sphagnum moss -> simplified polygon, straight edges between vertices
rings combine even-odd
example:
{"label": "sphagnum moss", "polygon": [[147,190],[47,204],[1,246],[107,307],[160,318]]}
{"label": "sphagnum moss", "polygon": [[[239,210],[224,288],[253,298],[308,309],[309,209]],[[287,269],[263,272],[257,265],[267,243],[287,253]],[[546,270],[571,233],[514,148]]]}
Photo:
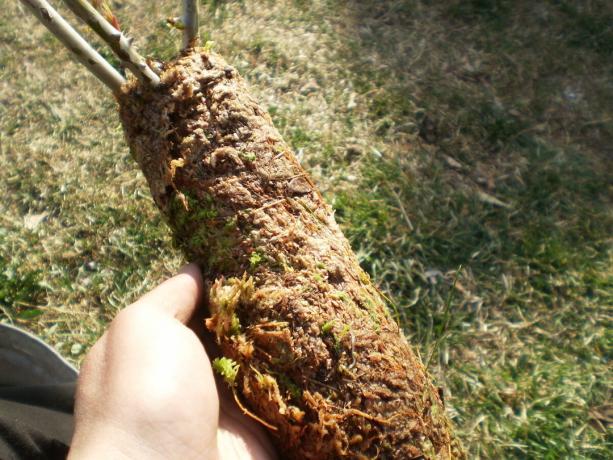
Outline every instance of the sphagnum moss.
{"label": "sphagnum moss", "polygon": [[209,301],[211,316],[206,322],[236,373],[232,383],[243,404],[267,425],[284,458],[318,459],[351,458],[409,459],[414,458],[463,458],[462,448],[454,437],[441,400],[425,370],[387,310],[384,301],[363,270],[334,219],[332,211],[273,126],[269,115],[250,97],[239,74],[220,57],[205,50],[193,50],[164,66],[161,88],[152,90],[133,80],[119,97],[121,115],[130,148],[147,178],[154,199],[172,227],[175,239],[189,259],[199,263],[210,286]]}

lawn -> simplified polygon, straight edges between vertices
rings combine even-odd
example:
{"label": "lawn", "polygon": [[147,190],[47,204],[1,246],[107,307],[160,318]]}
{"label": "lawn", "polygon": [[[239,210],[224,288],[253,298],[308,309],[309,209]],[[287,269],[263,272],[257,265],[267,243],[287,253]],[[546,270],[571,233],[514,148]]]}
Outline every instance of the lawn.
{"label": "lawn", "polygon": [[[390,298],[390,307],[444,393],[446,405],[471,458],[609,458],[613,417],[610,314],[613,298],[613,4],[605,1],[554,0],[344,1],[208,1],[202,1],[201,34],[237,68],[331,203],[362,264]],[[71,60],[61,46],[14,1],[0,0],[0,184],[6,196],[0,203],[0,320],[34,331],[77,364],[119,310],[178,269],[185,262],[176,250],[125,144],[115,105],[105,88]],[[120,22],[144,54],[167,60],[180,47],[180,32],[167,26],[165,18],[178,15],[180,1],[111,1]]]}

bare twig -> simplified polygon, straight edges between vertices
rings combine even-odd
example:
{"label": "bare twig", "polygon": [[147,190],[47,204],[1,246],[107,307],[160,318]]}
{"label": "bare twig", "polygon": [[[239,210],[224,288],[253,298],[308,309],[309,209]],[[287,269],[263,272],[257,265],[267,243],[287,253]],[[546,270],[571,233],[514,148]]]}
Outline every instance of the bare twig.
{"label": "bare twig", "polygon": [[68,7],[80,18],[84,21],[107,43],[122,62],[141,82],[155,86],[159,85],[160,79],[147,64],[145,60],[132,46],[129,40],[100,14],[87,0],[64,0]]}
{"label": "bare twig", "polygon": [[20,0],[40,21],[43,25],[67,47],[81,63],[87,67],[94,75],[114,92],[118,92],[120,88],[125,82],[125,80],[118,71],[114,68],[76,32],[46,0]]}
{"label": "bare twig", "polygon": [[183,0],[183,23],[184,27],[183,34],[183,48],[186,49],[191,48],[197,45],[199,40],[198,26],[198,4],[197,0]]}

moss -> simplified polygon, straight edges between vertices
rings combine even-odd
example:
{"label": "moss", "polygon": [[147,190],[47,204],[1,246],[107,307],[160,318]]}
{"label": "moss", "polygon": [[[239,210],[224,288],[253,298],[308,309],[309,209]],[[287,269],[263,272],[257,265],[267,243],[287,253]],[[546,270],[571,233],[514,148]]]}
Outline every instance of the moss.
{"label": "moss", "polygon": [[186,211],[189,212],[190,220],[195,221],[201,221],[215,218],[218,214],[214,199],[210,194],[204,194],[200,197],[197,197],[192,194],[184,193],[185,198],[188,206]]}
{"label": "moss", "polygon": [[219,358],[215,358],[212,363],[212,366],[215,372],[222,376],[225,381],[230,385],[234,385],[240,366],[237,362],[229,358],[223,357]]}
{"label": "moss", "polygon": [[264,374],[260,372],[254,368],[254,371],[256,375],[256,381],[262,389],[272,389],[278,386],[275,379],[269,374]]}
{"label": "moss", "polygon": [[249,256],[249,263],[251,268],[254,269],[258,267],[262,262],[263,260],[263,256],[259,252],[255,251]]}
{"label": "moss", "polygon": [[254,289],[253,279],[245,276],[242,278],[231,278],[227,280],[218,279],[212,286],[209,293],[209,308],[211,312],[211,316],[207,321],[207,327],[214,332],[218,338],[240,333],[241,327],[239,318],[237,314],[237,310],[241,304],[245,305],[250,304]]}
{"label": "moss", "polygon": [[200,262],[203,268],[211,270],[238,270],[242,261],[234,255],[238,242],[238,220],[236,216],[221,217],[220,212],[213,198],[207,194],[202,194],[201,199],[190,193],[173,193],[168,206],[168,222],[174,230],[173,235],[175,244],[186,252],[197,255],[194,259],[195,262]]}
{"label": "moss", "polygon": [[237,229],[238,223],[238,219],[235,215],[225,220],[224,228],[229,231],[233,231]]}
{"label": "moss", "polygon": [[253,162],[256,160],[256,156],[254,153],[250,152],[240,153],[240,158],[245,161]]}
{"label": "moss", "polygon": [[[287,458],[314,458],[329,459],[361,455],[411,459],[420,455],[424,437],[432,440],[439,452],[447,452],[455,441],[448,429],[433,425],[424,417],[423,430],[410,430],[397,414],[422,412],[419,397],[429,380],[420,361],[399,334],[390,317],[386,316],[381,295],[364,275],[358,260],[335,222],[333,212],[258,105],[248,95],[239,76],[220,58],[198,51],[169,64],[162,78],[168,84],[161,91],[120,102],[127,136],[158,203],[168,217],[187,257],[201,264],[205,277],[213,281],[209,294],[211,317],[205,321],[225,356],[236,357],[250,369],[240,373],[231,360],[216,363],[228,375],[238,396],[250,406],[264,426],[279,432],[276,442]],[[171,182],[161,166],[171,162],[164,152],[179,152],[191,160],[176,168]],[[371,334],[371,320],[356,302],[360,290],[372,301],[364,303],[381,322],[381,333]],[[159,113],[169,113],[176,138],[160,140],[159,132],[169,132]],[[215,141],[203,145],[190,143],[198,132],[215,131]],[[385,453],[372,443],[372,439],[388,439],[391,447]],[[372,389],[394,387],[394,400],[379,395]],[[206,82],[186,93],[184,80]],[[168,190],[176,192],[176,201],[167,207]],[[381,358],[373,366],[372,349],[380,350]],[[335,267],[334,276],[322,276],[326,267]],[[240,160],[254,153],[253,165]],[[366,392],[374,396],[368,402],[361,396]],[[316,323],[327,320],[322,332]],[[347,401],[362,401],[353,408]],[[349,446],[348,439],[361,440]],[[178,142],[180,147],[164,144]],[[257,276],[247,276],[257,270]]]}
{"label": "moss", "polygon": [[300,387],[288,376],[284,374],[278,374],[277,379],[282,388],[286,390],[295,400],[300,400],[302,397],[302,391]]}
{"label": "moss", "polygon": [[206,52],[212,52],[214,49],[216,45],[215,41],[207,40],[204,45],[203,48]]}
{"label": "moss", "polygon": [[189,221],[189,213],[185,207],[185,203],[180,199],[178,194],[173,194],[167,211],[168,221],[169,225],[177,230],[177,232],[185,228]]}
{"label": "moss", "polygon": [[381,329],[381,322],[376,303],[373,301],[371,296],[365,288],[358,300],[360,307],[365,308],[371,321],[373,327],[376,332],[379,332]]}
{"label": "moss", "polygon": [[342,348],[342,343],[345,337],[350,333],[351,329],[351,328],[348,324],[344,324],[340,330],[340,331],[334,334],[333,335],[334,345],[334,349],[337,354],[341,352]]}
{"label": "moss", "polygon": [[[351,327],[347,324],[342,324],[340,328],[337,326],[336,321],[332,320],[324,323],[320,328],[322,336],[332,337],[334,350],[337,354],[341,351],[342,343],[343,339],[350,333]],[[334,334],[334,330],[339,331]]]}
{"label": "moss", "polygon": [[230,335],[236,335],[240,334],[241,330],[240,320],[239,319],[235,312],[231,318],[230,331],[229,329]]}
{"label": "moss", "polygon": [[379,318],[373,311],[369,311],[368,313],[372,323],[373,327],[376,332],[380,332],[381,328],[381,322]]}
{"label": "moss", "polygon": [[337,341],[340,342],[349,334],[351,329],[349,325],[348,324],[344,324],[340,332],[336,335]]}

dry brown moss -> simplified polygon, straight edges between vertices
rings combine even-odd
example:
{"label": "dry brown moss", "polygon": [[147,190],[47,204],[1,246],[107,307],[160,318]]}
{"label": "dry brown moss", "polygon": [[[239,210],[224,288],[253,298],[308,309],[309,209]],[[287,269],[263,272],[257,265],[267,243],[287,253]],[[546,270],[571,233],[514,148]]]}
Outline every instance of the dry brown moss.
{"label": "dry brown moss", "polygon": [[343,458],[462,458],[460,444],[453,438],[442,402],[421,364],[385,307],[383,299],[364,272],[335,221],[333,213],[272,124],[269,116],[249,95],[240,76],[218,56],[198,49],[165,66],[161,89],[153,91],[132,82],[119,99],[124,128],[133,153],[146,176],[154,198],[173,229],[175,238],[189,259],[199,262],[210,285],[211,318],[207,322],[225,355],[241,365],[233,383],[245,406],[273,428],[270,432],[286,458],[322,459]]}

